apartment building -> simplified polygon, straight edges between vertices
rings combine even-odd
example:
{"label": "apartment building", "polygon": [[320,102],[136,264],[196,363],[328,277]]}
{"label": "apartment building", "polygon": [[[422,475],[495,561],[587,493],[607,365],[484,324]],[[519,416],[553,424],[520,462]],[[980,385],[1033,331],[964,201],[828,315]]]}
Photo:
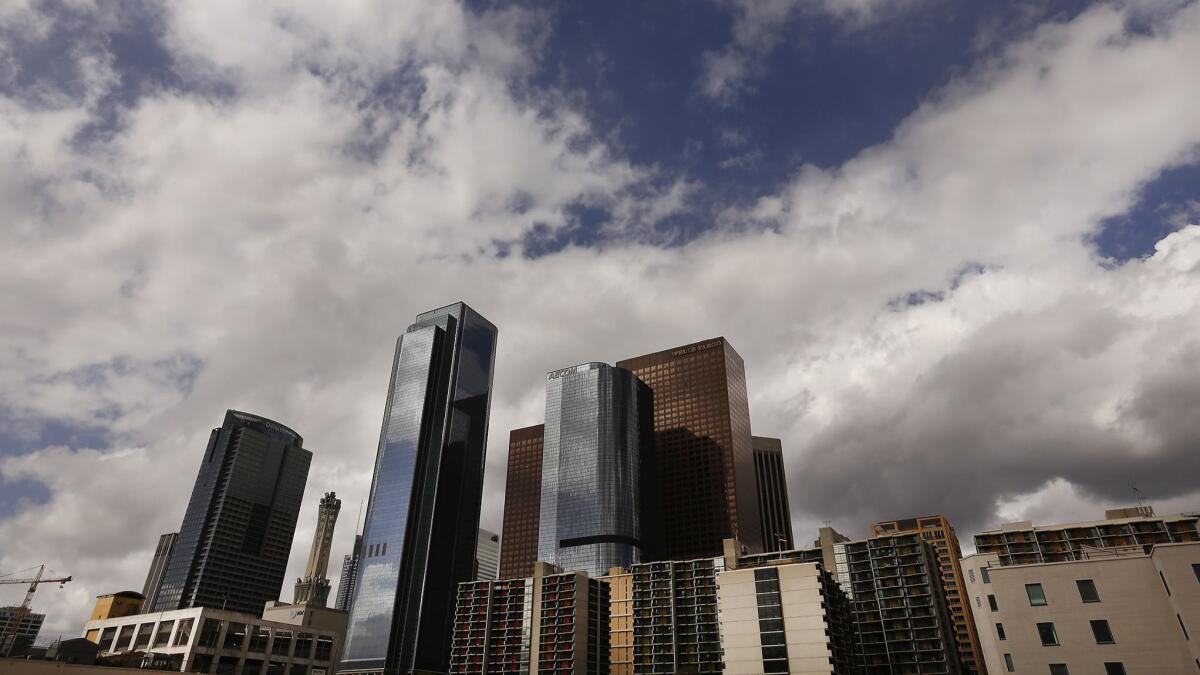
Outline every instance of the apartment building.
{"label": "apartment building", "polygon": [[1003,565],[1001,553],[978,553],[965,558],[962,564],[967,576],[966,586],[987,668],[993,675],[1010,672],[1061,675],[1168,675],[1200,671],[1200,542],[1155,544],[1147,551],[1140,546],[1084,548],[1072,552],[1072,560]]}

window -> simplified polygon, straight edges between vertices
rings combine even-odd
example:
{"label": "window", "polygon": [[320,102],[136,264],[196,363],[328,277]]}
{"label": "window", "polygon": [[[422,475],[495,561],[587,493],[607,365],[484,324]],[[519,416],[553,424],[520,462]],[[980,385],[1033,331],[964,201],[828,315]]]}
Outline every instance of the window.
{"label": "window", "polygon": [[970,569],[969,568],[968,573],[969,580],[972,584],[976,582],[976,578],[975,571],[974,569]]}
{"label": "window", "polygon": [[1025,587],[1029,601],[1032,606],[1044,606],[1048,604],[1041,583],[1035,583],[1033,584],[1026,584]]}
{"label": "window", "polygon": [[164,647],[168,646],[171,632],[174,626],[174,621],[168,620],[164,620],[159,623],[154,640],[151,646],[156,647]]}
{"label": "window", "polygon": [[1171,593],[1169,586],[1166,581],[1165,577],[1162,571],[1159,571],[1160,577],[1165,590],[1170,597]]}
{"label": "window", "polygon": [[979,597],[977,596],[976,595],[975,600],[977,607],[981,607],[981,602]]}
{"label": "window", "polygon": [[1190,640],[1187,629],[1182,620],[1181,616],[1177,613],[1177,619],[1182,630],[1185,638],[1185,640]]}
{"label": "window", "polygon": [[1015,672],[1014,662],[1010,653],[1004,653],[1003,655],[1006,668],[1007,672]]}
{"label": "window", "polygon": [[108,627],[103,630],[99,644],[102,651],[114,651],[112,643],[116,636],[117,632],[117,627]]}
{"label": "window", "polygon": [[990,574],[988,568],[981,568],[980,573],[981,577],[984,584],[990,584]]}
{"label": "window", "polygon": [[131,643],[136,626],[131,624],[131,625],[121,626],[117,641],[112,650],[113,651],[129,650],[131,647]]}
{"label": "window", "polygon": [[302,658],[309,659],[311,654],[313,643],[313,633],[298,633],[293,653],[293,658]]}
{"label": "window", "polygon": [[1006,640],[1006,636],[1003,625],[1002,623],[995,623],[998,639],[1002,641]]}
{"label": "window", "polygon": [[216,647],[220,626],[220,621],[213,619],[205,619],[200,634],[198,642],[199,646],[212,647]]}
{"label": "window", "polygon": [[1195,576],[1196,576],[1198,582],[1200,582],[1200,564],[1192,564],[1191,566]]}
{"label": "window", "polygon": [[1049,671],[1051,675],[1069,675],[1068,667],[1064,664],[1049,664]]}
{"label": "window", "polygon": [[1059,643],[1053,622],[1036,623],[1037,630],[1043,646],[1057,646]]}
{"label": "window", "polygon": [[186,645],[190,642],[193,623],[193,619],[190,618],[180,620],[180,625],[173,642],[173,646],[182,646]]}
{"label": "window", "polygon": [[149,647],[154,629],[154,624],[150,623],[146,623],[139,626],[134,646],[134,649],[143,649]]}
{"label": "window", "polygon": [[1082,579],[1076,581],[1077,586],[1081,599],[1082,603],[1094,603],[1101,602],[1094,582],[1090,579]]}
{"label": "window", "polygon": [[1126,671],[1122,662],[1105,662],[1104,665],[1105,671],[1105,675],[1126,675]]}
{"label": "window", "polygon": [[1096,640],[1097,644],[1113,644],[1115,641],[1107,620],[1091,620],[1090,623],[1092,631]]}
{"label": "window", "polygon": [[988,597],[989,606],[992,612],[998,611],[998,606],[994,595],[989,594]]}

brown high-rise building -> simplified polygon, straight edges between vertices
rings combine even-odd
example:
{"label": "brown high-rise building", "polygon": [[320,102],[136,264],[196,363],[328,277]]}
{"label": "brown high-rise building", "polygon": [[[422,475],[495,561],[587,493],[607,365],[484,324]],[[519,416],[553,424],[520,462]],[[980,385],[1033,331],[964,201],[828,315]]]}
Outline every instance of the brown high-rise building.
{"label": "brown high-rise building", "polygon": [[953,528],[944,516],[936,515],[917,518],[879,522],[872,524],[872,536],[877,537],[906,533],[918,533],[933,546],[937,554],[946,604],[952,621],[959,661],[964,675],[986,675],[986,670],[980,649],[980,645],[966,590],[960,561],[963,557],[958,539]]}
{"label": "brown high-rise building", "polygon": [[764,550],[768,552],[792,550],[794,545],[785,469],[781,439],[753,436],[752,441]]}
{"label": "brown high-rise building", "polygon": [[763,551],[763,543],[743,360],[724,338],[720,337],[617,362],[617,366],[631,371],[653,390],[655,449],[662,492],[664,542],[659,557],[668,560],[684,560],[723,555],[723,539],[736,538],[752,552]]}
{"label": "brown high-rise building", "polygon": [[508,458],[499,573],[501,579],[523,578],[532,575],[538,552],[541,484],[544,425],[536,425],[511,431]]}

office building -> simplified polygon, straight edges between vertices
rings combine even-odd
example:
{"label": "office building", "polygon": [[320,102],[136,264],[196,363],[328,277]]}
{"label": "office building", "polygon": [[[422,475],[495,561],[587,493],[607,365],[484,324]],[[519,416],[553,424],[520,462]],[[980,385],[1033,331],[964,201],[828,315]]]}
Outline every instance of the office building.
{"label": "office building", "polygon": [[[1050,673],[1054,675],[1121,675],[1194,673],[1200,670],[1200,542],[1078,549],[1068,561],[1002,564],[1002,553],[976,553],[961,561],[967,576],[966,587],[988,673]],[[1103,525],[1091,524],[1095,537],[1106,537]],[[1079,524],[1063,530],[1079,529]]]}
{"label": "office building", "polygon": [[932,545],[916,533],[881,536],[845,544],[853,592],[852,608],[860,669],[864,675],[893,675],[897,673],[929,673],[945,675],[960,675],[960,669],[954,631],[943,593],[937,555]]}
{"label": "office building", "polygon": [[24,613],[24,617],[20,616],[21,608],[16,606],[5,606],[0,608],[0,637],[10,637],[15,636],[26,639],[30,645],[35,642],[45,619],[45,614],[33,612]]}
{"label": "office building", "polygon": [[544,439],[544,425],[540,424],[511,431],[509,441],[499,578],[510,579],[531,576],[538,553],[539,525],[541,496],[542,458]]}
{"label": "office building", "polygon": [[974,621],[971,615],[971,608],[966,600],[964,580],[960,562],[962,553],[959,542],[953,528],[944,516],[935,515],[917,518],[878,522],[872,525],[873,536],[885,536],[897,533],[918,533],[932,545],[937,555],[941,573],[942,587],[948,610],[954,625],[959,661],[964,675],[978,675],[984,672],[980,665],[979,644]]}
{"label": "office building", "polygon": [[89,621],[84,628],[83,637],[99,646],[98,658],[103,661],[150,669],[235,675],[283,674],[290,675],[327,675],[334,672],[342,642],[342,631],[335,616],[332,623],[312,620],[303,613],[290,610],[259,618],[257,613],[243,613],[203,607],[183,609]]}
{"label": "office building", "polygon": [[684,560],[722,555],[724,538],[736,538],[752,552],[764,550],[752,445],[744,365],[741,357],[724,338],[716,338],[617,362],[616,366],[630,371],[650,387],[654,400],[655,456],[662,488],[664,546],[658,558]]}
{"label": "office building", "polygon": [[563,572],[553,565],[539,561],[534,567],[534,574],[528,578],[494,581],[478,581],[459,584],[449,673],[490,674],[499,673],[533,675],[609,675],[608,614],[608,584],[588,577],[585,572]]}
{"label": "office building", "polygon": [[356,534],[352,552],[344,557],[339,579],[339,585],[334,608],[341,611],[349,612],[353,598],[358,565],[362,546],[362,538],[361,534]]}
{"label": "office building", "polygon": [[499,535],[480,527],[476,553],[476,564],[474,580],[479,581],[494,580],[498,579],[500,548],[500,540]]}
{"label": "office building", "polygon": [[829,526],[820,527],[818,539],[814,541],[813,546],[821,551],[821,561],[825,569],[830,572],[846,594],[848,598],[853,599],[853,587],[849,570],[848,557],[846,553],[846,544],[852,540],[841,534]]}
{"label": "office building", "polygon": [[163,611],[193,607],[211,607],[257,614],[265,602],[279,599],[312,455],[298,433],[270,419],[229,409],[222,425],[211,433],[181,527],[153,606],[147,611]]}
{"label": "office building", "polygon": [[752,444],[762,532],[765,551],[775,551],[790,550],[794,548],[794,544],[785,468],[781,439],[752,436]]}
{"label": "office building", "polygon": [[419,315],[397,342],[363,534],[363,554],[360,558],[341,672],[394,674],[418,671],[447,672],[457,584],[473,579],[481,502],[485,449],[497,332],[494,326],[465,304],[458,303]]}
{"label": "office building", "polygon": [[173,532],[160,535],[144,585],[142,594],[144,598],[143,609],[148,609],[155,606],[156,601],[171,553],[174,548],[177,539],[178,533]]}
{"label": "office building", "polygon": [[293,605],[308,604],[320,607],[326,607],[331,584],[327,576],[330,551],[335,527],[341,503],[334,492],[324,494],[318,505],[318,519],[303,578],[297,579],[294,592]]}
{"label": "office building", "polygon": [[648,558],[646,544],[657,539],[648,518],[659,510],[643,504],[654,497],[658,486],[652,481],[653,423],[649,388],[628,371],[601,363],[589,363],[550,372],[547,377],[539,527],[538,559],[553,563],[566,570],[582,570],[595,578],[614,566],[631,566]]}
{"label": "office building", "polygon": [[89,620],[96,620],[122,617],[136,614],[142,611],[145,599],[142,594],[132,591],[122,591],[98,596]]}
{"label": "office building", "polygon": [[1156,516],[1151,506],[1108,510],[1104,520],[1036,527],[1029,521],[1006,523],[995,529],[984,530],[974,536],[977,553],[997,553],[1000,565],[1069,561],[1079,559],[1084,549],[1132,546],[1147,546],[1156,544],[1200,541],[1197,526],[1200,521],[1200,513],[1195,512],[1164,516]]}
{"label": "office building", "polygon": [[855,666],[854,632],[848,600],[830,574],[818,562],[774,564],[744,569],[740,560],[737,569],[727,569],[717,575],[719,621],[723,647],[724,673],[731,675],[757,675],[769,673],[795,673],[833,675],[849,675]]}

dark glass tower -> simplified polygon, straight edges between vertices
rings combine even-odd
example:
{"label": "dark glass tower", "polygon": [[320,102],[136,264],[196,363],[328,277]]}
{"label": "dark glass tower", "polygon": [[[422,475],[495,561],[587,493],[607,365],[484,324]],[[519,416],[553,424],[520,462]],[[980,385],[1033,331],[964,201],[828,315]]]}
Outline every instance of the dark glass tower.
{"label": "dark glass tower", "polygon": [[142,593],[145,598],[143,606],[143,612],[154,606],[166,570],[170,555],[174,548],[178,533],[168,533],[160,536],[153,559],[144,584],[144,588]]}
{"label": "dark glass tower", "polygon": [[362,535],[355,534],[355,542],[351,554],[344,556],[343,562],[339,578],[339,584],[334,606],[336,610],[349,612],[354,592],[354,586],[356,579],[359,560],[362,544]]}
{"label": "dark glass tower", "polygon": [[736,538],[753,553],[764,550],[754,464],[744,362],[726,339],[720,337],[617,362],[616,366],[628,369],[651,388],[654,398],[655,456],[662,486],[664,560],[684,560],[723,555],[723,539]]}
{"label": "dark glass tower", "polygon": [[418,672],[447,672],[457,584],[472,580],[478,533],[490,397],[497,332],[496,327],[462,302],[419,315],[413,325],[398,339],[369,500],[343,659],[339,672],[407,673]]}
{"label": "dark glass tower", "polygon": [[761,525],[765,551],[769,552],[794,550],[793,534],[787,488],[785,466],[780,439],[766,437],[752,436],[756,480],[758,490]]}
{"label": "dark glass tower", "polygon": [[643,486],[653,449],[653,416],[650,389],[629,371],[599,363],[588,363],[548,373],[547,378],[543,459],[542,463],[538,558],[568,570],[583,570],[593,577],[606,574],[611,567],[627,567],[644,561],[644,543],[657,539],[647,529],[643,514],[650,515],[657,510],[643,507],[643,499],[650,497]]}
{"label": "dark glass tower", "polygon": [[503,519],[499,579],[525,578],[532,575],[538,552],[538,546],[541,488],[542,457],[544,440],[544,424],[533,426],[510,431]]}
{"label": "dark glass tower", "polygon": [[279,599],[312,454],[302,447],[303,440],[296,432],[270,419],[229,409],[222,427],[213,430],[191,495],[187,510],[151,612],[203,606],[259,614],[266,602]]}

